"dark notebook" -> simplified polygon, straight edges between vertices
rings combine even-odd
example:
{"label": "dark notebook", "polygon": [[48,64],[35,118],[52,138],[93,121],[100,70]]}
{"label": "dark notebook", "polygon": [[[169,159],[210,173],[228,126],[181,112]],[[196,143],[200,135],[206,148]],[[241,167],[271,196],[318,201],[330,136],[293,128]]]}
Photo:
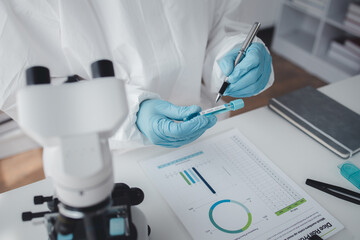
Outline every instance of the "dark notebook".
{"label": "dark notebook", "polygon": [[360,115],[347,108],[326,95],[311,87],[306,87],[270,100],[269,107],[274,111],[294,125],[319,142],[338,155],[343,158],[348,158],[360,150]]}

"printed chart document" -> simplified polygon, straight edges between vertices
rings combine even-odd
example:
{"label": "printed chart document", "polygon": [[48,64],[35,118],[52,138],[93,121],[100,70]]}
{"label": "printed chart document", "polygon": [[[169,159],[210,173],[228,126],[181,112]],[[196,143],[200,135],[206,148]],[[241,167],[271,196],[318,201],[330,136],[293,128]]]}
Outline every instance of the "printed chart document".
{"label": "printed chart document", "polygon": [[195,240],[207,240],[211,239],[224,240],[254,239],[281,240],[304,240],[315,234],[325,239],[343,229],[343,225],[333,217],[289,178],[237,130],[232,130],[188,146],[165,155],[139,162],[147,174],[151,178],[173,210]]}

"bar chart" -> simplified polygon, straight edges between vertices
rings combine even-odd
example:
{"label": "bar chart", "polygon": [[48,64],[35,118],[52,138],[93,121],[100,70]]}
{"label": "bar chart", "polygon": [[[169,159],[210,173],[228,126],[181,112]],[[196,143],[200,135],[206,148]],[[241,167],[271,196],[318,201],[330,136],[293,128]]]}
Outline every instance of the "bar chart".
{"label": "bar chart", "polygon": [[216,193],[215,191],[202,175],[199,172],[195,167],[190,168],[192,169],[184,170],[183,172],[179,172],[180,175],[188,185],[190,185],[201,182],[214,194]]}

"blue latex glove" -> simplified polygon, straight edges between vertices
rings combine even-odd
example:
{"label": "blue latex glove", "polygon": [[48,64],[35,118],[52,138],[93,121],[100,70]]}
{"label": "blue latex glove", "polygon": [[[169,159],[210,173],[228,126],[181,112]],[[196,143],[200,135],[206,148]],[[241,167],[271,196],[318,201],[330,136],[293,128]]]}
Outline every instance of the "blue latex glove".
{"label": "blue latex glove", "polygon": [[271,67],[272,59],[270,55],[267,51],[263,44],[259,43],[252,43],[246,51],[245,55],[237,65],[234,70],[234,63],[240,49],[240,48],[233,49],[227,54],[218,62],[219,66],[222,71],[224,75],[229,76],[228,82],[230,83],[223,95],[228,95],[236,98],[249,97],[257,94],[264,89],[268,82],[271,72]]}
{"label": "blue latex glove", "polygon": [[139,130],[154,144],[169,147],[178,147],[191,142],[198,138],[209,128],[216,124],[217,118],[214,116],[197,116],[187,121],[182,120],[188,117],[188,116],[201,111],[200,107],[195,105],[187,107],[176,106],[166,101],[158,99],[154,100],[145,100],[140,104],[140,108],[137,114],[137,119],[136,124]]}

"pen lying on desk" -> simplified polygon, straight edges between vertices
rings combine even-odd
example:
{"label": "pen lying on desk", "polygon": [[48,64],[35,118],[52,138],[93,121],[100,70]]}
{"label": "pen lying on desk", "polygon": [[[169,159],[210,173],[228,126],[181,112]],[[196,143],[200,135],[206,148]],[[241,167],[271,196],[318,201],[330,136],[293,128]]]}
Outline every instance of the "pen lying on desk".
{"label": "pen lying on desk", "polygon": [[344,200],[360,205],[360,193],[355,192],[341,187],[336,186],[321,182],[310,179],[306,179],[306,184],[322,191],[327,193]]}

